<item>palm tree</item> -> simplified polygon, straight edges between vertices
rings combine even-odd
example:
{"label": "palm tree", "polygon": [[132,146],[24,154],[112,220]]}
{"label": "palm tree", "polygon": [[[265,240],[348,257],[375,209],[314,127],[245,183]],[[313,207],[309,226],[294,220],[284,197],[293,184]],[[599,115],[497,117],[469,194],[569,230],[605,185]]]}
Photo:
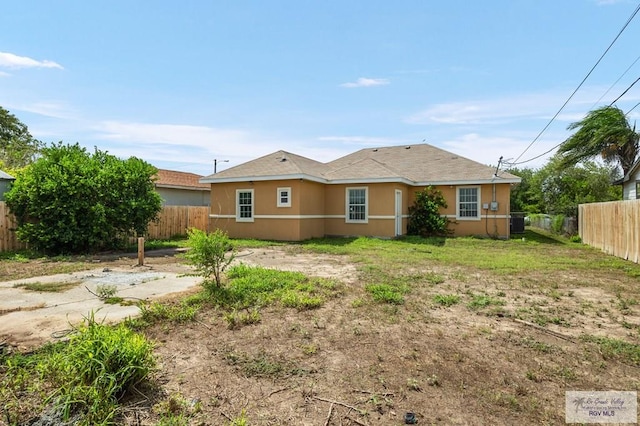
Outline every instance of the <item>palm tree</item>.
{"label": "palm tree", "polygon": [[606,106],[589,112],[585,118],[568,126],[568,130],[579,130],[561,144],[557,153],[561,160],[561,164],[566,167],[574,165],[582,161],[593,158],[599,155],[608,163],[619,163],[625,176],[638,158],[640,136],[635,129],[635,125],[631,126],[622,110],[616,107]]}

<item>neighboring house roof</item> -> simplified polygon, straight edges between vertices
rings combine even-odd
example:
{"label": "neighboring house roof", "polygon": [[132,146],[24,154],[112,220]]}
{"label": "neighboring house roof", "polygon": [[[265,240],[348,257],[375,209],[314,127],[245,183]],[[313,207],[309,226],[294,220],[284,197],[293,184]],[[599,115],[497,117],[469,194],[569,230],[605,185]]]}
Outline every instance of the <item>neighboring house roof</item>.
{"label": "neighboring house roof", "polygon": [[639,160],[634,163],[625,176],[611,183],[614,185],[623,185],[624,183],[629,181],[632,177],[636,175],[640,167],[640,160]]}
{"label": "neighboring house roof", "polygon": [[210,185],[200,183],[200,179],[204,176],[192,173],[175,171],[170,170],[158,169],[155,183],[156,187],[182,189],[204,191],[210,191]]}
{"label": "neighboring house roof", "polygon": [[328,163],[323,163],[283,151],[279,151],[239,165],[201,179],[201,183],[216,183],[252,180],[273,180],[301,178],[326,183],[385,182],[402,182],[413,185],[423,185],[481,183],[519,183],[521,178],[502,171],[496,176],[496,169],[427,144],[363,149]]}
{"label": "neighboring house roof", "polygon": [[12,176],[1,170],[0,171],[0,180],[14,180],[16,179]]}

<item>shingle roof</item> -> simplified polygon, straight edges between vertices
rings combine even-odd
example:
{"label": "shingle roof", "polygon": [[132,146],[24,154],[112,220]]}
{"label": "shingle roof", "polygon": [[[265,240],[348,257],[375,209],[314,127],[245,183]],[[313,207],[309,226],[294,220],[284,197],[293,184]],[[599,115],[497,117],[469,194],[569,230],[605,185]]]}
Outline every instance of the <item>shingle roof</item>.
{"label": "shingle roof", "polygon": [[201,183],[200,184],[200,179],[204,176],[187,172],[182,172],[162,169],[158,169],[157,178],[155,185],[159,187],[164,187],[188,189],[199,190],[210,190],[210,185]]}
{"label": "shingle roof", "polygon": [[201,183],[228,182],[243,180],[272,180],[292,178],[305,178],[330,183],[352,182],[401,181],[411,184],[489,183],[499,181],[513,183],[519,182],[520,178],[505,172],[500,172],[498,178],[494,175],[496,168],[488,166],[427,144],[363,149],[330,162],[323,163],[283,151],[279,151],[242,164],[202,179]]}
{"label": "shingle roof", "polygon": [[221,180],[229,181],[241,179],[248,180],[258,178],[275,178],[285,176],[309,176],[322,179],[323,174],[327,169],[326,165],[317,161],[281,150],[214,174],[201,179],[201,182],[208,182],[212,180],[220,181]]}

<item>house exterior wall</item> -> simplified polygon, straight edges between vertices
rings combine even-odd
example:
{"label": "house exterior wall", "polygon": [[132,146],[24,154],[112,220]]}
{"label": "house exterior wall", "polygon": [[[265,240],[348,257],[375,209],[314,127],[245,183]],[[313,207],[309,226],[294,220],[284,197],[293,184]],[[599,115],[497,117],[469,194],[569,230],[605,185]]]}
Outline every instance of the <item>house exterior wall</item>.
{"label": "house exterior wall", "polygon": [[169,206],[173,205],[184,206],[208,206],[210,201],[210,191],[206,190],[193,190],[174,188],[155,187],[163,201],[163,205]]}
{"label": "house exterior wall", "polygon": [[637,169],[629,178],[629,180],[623,183],[623,200],[634,200],[640,198],[640,194],[637,193],[637,182],[640,181],[640,169]]}
{"label": "house exterior wall", "polygon": [[[212,184],[211,197],[211,229],[219,228],[227,232],[233,238],[252,238],[270,240],[295,241],[324,236],[324,185],[298,179],[296,180],[266,181]],[[237,221],[236,214],[236,194],[238,190],[253,192],[253,221]],[[290,206],[283,207],[278,205],[278,191],[282,188],[290,189]]]}
{"label": "house exterior wall", "polygon": [[[324,184],[299,179],[292,180],[221,183],[212,184],[211,199],[210,229],[223,229],[233,238],[252,238],[269,240],[296,241],[325,236],[365,236],[391,238],[396,236],[396,190],[402,194],[401,236],[407,233],[408,207],[414,203],[416,193],[424,189],[399,183],[339,184]],[[509,238],[510,185],[506,184],[464,185],[479,190],[478,205],[478,217],[464,218],[458,215],[458,194],[460,186],[448,185],[437,187],[444,194],[448,207],[441,212],[452,220],[450,228],[456,236],[475,235]],[[349,188],[366,188],[367,208],[365,221],[352,223],[347,220],[347,192]],[[253,200],[253,216],[251,221],[238,221],[236,216],[237,190],[252,191]],[[278,207],[278,188],[290,188],[290,206]],[[490,207],[492,200],[499,204],[494,212]]]}
{"label": "house exterior wall", "polygon": [[12,181],[6,180],[0,180],[0,201],[4,201],[4,194],[9,191]]}
{"label": "house exterior wall", "polygon": [[[451,221],[450,228],[455,236],[488,236],[500,238],[508,238],[510,233],[509,219],[510,211],[510,184],[484,184],[482,185],[444,185],[435,187],[441,191],[447,202],[447,208],[442,210],[442,214],[447,216]],[[458,215],[458,192],[461,187],[466,188],[479,188],[479,218],[463,218]],[[425,187],[415,187],[412,192],[411,205],[415,200],[415,194]],[[498,204],[498,210],[491,210],[491,202],[495,200]]]}
{"label": "house exterior wall", "polygon": [[[395,183],[370,183],[368,184],[350,184],[326,185],[325,192],[326,205],[325,209],[326,215],[325,234],[332,236],[366,236],[391,238],[396,236],[395,229],[395,194],[397,189],[402,192],[402,234],[406,234],[406,227],[408,207],[409,191],[407,185]],[[347,188],[366,188],[368,205],[366,223],[348,223],[347,218]]]}

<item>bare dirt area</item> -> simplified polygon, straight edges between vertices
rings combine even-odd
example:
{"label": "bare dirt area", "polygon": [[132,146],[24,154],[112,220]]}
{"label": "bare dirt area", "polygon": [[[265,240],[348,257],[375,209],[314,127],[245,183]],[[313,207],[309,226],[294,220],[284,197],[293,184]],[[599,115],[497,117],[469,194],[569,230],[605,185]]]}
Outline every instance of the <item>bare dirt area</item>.
{"label": "bare dirt area", "polygon": [[[412,277],[412,287],[403,304],[373,303],[362,279],[362,266],[348,256],[306,253],[297,245],[244,250],[236,261],[273,268],[300,271],[308,275],[334,278],[340,281],[339,293],[318,309],[298,311],[275,305],[260,310],[260,322],[230,329],[224,311],[210,307],[199,310],[196,321],[184,323],[163,322],[142,330],[154,343],[158,367],[151,387],[139,389],[131,399],[123,402],[121,420],[125,425],[153,425],[170,415],[185,421],[171,424],[210,425],[248,424],[255,425],[404,425],[406,413],[415,413],[419,425],[565,425],[565,390],[640,390],[640,360],[630,361],[605,353],[594,343],[580,338],[585,334],[617,338],[639,344],[640,310],[637,304],[637,289],[627,300],[619,295],[637,285],[637,278],[621,280],[618,275],[583,276],[578,272],[564,272],[562,277],[535,276],[515,277],[490,271],[477,271],[426,260],[418,265],[397,265]],[[187,268],[174,259],[165,259],[156,264],[149,260],[151,270],[160,271],[165,267],[177,273]],[[99,267],[116,269],[132,259],[103,260]],[[434,295],[457,295],[460,301],[452,304],[435,303]],[[181,293],[163,296],[166,303],[180,303]],[[424,279],[436,275],[442,279]]]}

